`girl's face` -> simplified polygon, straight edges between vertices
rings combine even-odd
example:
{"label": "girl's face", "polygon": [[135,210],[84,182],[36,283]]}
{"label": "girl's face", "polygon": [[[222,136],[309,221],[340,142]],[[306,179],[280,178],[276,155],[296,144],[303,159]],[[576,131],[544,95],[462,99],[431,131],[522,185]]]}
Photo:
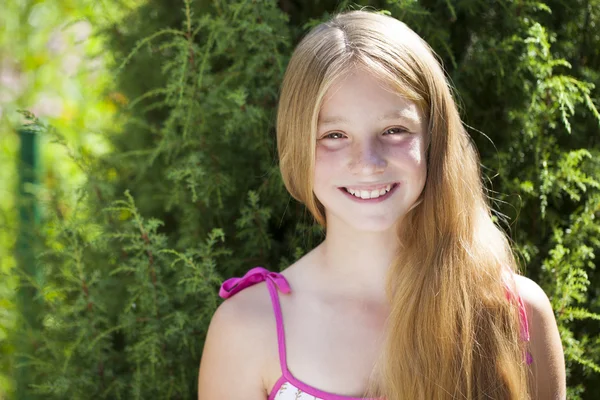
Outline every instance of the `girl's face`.
{"label": "girl's face", "polygon": [[415,103],[385,88],[384,84],[366,72],[359,71],[333,85],[326,94],[319,116],[317,132],[314,186],[313,191],[325,208],[328,226],[341,223],[360,231],[382,231],[392,228],[415,203],[424,188],[426,177],[426,160],[425,153],[427,122]]}

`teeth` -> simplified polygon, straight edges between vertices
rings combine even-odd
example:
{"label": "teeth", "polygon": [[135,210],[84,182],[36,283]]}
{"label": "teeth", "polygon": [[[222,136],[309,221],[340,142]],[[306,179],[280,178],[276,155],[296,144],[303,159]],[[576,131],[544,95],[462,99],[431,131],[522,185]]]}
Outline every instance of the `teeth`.
{"label": "teeth", "polygon": [[370,191],[364,190],[358,190],[350,189],[346,188],[345,190],[356,197],[364,199],[372,199],[377,198],[381,196],[390,191],[392,185],[387,185],[386,187],[379,190],[374,190]]}

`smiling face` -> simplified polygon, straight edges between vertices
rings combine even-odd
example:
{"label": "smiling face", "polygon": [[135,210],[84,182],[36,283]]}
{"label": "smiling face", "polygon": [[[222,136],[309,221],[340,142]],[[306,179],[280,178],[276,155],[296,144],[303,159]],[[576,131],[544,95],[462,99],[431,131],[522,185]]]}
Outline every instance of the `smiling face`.
{"label": "smiling face", "polygon": [[392,228],[416,202],[424,187],[426,178],[426,140],[427,122],[416,103],[386,89],[385,85],[366,72],[360,71],[337,82],[327,91],[320,111],[317,131],[314,185],[313,192],[325,208],[327,225],[340,224],[348,225],[359,231],[382,231]]}

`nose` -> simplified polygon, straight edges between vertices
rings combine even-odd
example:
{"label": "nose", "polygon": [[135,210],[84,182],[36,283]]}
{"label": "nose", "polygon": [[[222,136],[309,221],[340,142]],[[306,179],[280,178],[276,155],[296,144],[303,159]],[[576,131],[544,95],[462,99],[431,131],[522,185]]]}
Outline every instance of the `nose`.
{"label": "nose", "polygon": [[388,165],[384,156],[384,145],[377,141],[366,141],[364,142],[358,142],[354,143],[349,162],[349,167],[352,173],[356,175],[374,175],[383,172]]}

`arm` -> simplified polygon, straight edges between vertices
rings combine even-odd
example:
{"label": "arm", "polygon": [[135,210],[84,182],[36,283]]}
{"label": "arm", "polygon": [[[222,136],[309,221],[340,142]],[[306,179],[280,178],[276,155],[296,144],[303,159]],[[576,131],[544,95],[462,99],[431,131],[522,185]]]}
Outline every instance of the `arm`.
{"label": "arm", "polygon": [[267,396],[264,388],[260,369],[261,361],[261,348],[256,337],[256,325],[251,319],[252,314],[244,311],[244,305],[240,303],[239,298],[232,298],[222,303],[213,316],[208,330],[200,364],[198,386],[198,400],[219,400],[224,399],[239,400],[265,400]]}
{"label": "arm", "polygon": [[566,379],[564,355],[560,336],[551,303],[541,287],[531,280],[525,277],[517,275],[515,277],[518,291],[525,305],[530,335],[530,350],[533,360],[530,369],[531,377],[532,399],[549,400],[566,399]]}

